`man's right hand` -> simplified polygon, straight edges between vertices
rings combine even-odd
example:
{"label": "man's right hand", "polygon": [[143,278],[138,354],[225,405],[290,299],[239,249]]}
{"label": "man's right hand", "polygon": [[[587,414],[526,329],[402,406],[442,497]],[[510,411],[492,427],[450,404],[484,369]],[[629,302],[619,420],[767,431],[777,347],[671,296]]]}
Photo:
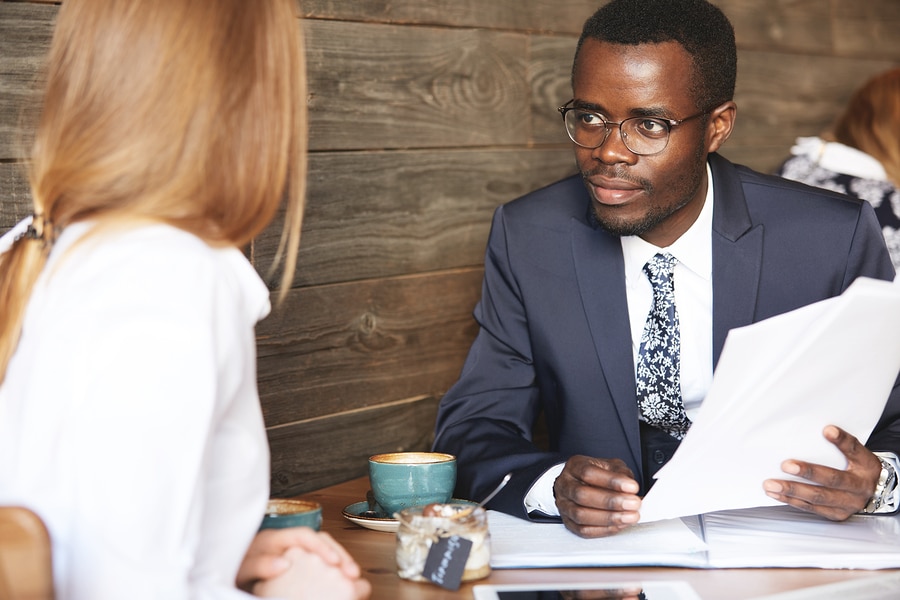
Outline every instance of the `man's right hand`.
{"label": "man's right hand", "polygon": [[641,498],[637,496],[639,485],[630,469],[620,459],[601,459],[577,455],[569,458],[561,474],[554,482],[554,492],[557,506],[566,528],[582,537],[589,538],[609,536],[637,523],[640,517]]}

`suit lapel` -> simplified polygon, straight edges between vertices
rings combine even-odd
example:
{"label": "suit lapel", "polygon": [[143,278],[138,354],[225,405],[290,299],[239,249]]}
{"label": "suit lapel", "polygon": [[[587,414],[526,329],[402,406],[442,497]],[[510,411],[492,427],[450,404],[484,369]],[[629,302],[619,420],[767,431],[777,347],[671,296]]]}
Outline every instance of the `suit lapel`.
{"label": "suit lapel", "polygon": [[713,311],[713,364],[717,363],[729,329],[753,323],[761,269],[764,229],[761,225],[753,227],[747,207],[742,185],[734,166],[718,155],[713,154],[709,157],[713,174],[714,190],[714,205],[712,243]]}
{"label": "suit lapel", "polygon": [[631,337],[625,288],[624,264],[619,238],[594,229],[582,221],[572,219],[572,249],[578,286],[583,307],[603,374],[609,388],[608,392],[614,403],[622,426],[627,435],[635,464],[640,464],[641,457]]}

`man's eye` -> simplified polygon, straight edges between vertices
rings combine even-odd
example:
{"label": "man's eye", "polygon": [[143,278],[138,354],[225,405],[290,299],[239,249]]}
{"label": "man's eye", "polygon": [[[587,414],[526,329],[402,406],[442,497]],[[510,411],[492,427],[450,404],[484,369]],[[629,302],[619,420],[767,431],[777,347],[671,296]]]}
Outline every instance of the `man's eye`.
{"label": "man's eye", "polygon": [[665,135],[667,133],[668,129],[665,123],[657,119],[648,118],[646,119],[642,119],[637,122],[637,127],[640,133],[648,137],[657,137]]}
{"label": "man's eye", "polygon": [[594,113],[588,112],[577,112],[577,120],[579,124],[586,126],[601,126],[605,125],[605,121],[598,115]]}

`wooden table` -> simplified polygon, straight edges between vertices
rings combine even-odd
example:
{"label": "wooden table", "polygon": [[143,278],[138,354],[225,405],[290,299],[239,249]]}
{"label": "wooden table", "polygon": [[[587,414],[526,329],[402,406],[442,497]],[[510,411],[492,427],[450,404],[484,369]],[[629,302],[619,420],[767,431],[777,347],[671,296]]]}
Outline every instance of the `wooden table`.
{"label": "wooden table", "polygon": [[363,501],[369,486],[368,478],[364,477],[300,496],[321,503],[323,507],[323,530],[329,533],[349,550],[373,586],[372,600],[435,600],[473,598],[471,587],[477,583],[543,583],[563,581],[572,582],[612,582],[650,580],[683,580],[689,582],[702,599],[748,600],[759,596],[879,574],[884,571],[800,569],[716,569],[712,570],[669,568],[598,568],[494,570],[487,579],[466,583],[455,593],[429,583],[412,582],[399,578],[396,573],[395,550],[395,534],[368,530],[350,522],[342,516],[342,509],[352,503]]}

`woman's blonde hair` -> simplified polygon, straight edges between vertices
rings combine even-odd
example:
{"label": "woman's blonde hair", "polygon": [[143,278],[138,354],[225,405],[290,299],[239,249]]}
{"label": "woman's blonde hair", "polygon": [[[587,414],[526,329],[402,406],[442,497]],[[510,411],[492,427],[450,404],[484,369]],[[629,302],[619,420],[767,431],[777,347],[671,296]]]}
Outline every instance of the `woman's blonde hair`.
{"label": "woman's blonde hair", "polygon": [[833,128],[835,141],[859,149],[880,161],[893,185],[900,186],[900,68],[895,68],[873,77],[855,92],[844,111],[838,118]]}
{"label": "woman's blonde hair", "polygon": [[295,269],[302,221],[306,173],[306,79],[301,25],[295,0],[65,0],[60,9],[46,67],[46,82],[29,165],[35,217],[33,229],[0,258],[0,382],[17,345],[26,305],[58,232],[74,222],[90,219],[102,229],[149,221],[166,223],[192,233],[214,246],[245,246],[273,219],[283,197],[287,197],[285,222],[275,263],[284,262],[279,301],[288,292]]}

